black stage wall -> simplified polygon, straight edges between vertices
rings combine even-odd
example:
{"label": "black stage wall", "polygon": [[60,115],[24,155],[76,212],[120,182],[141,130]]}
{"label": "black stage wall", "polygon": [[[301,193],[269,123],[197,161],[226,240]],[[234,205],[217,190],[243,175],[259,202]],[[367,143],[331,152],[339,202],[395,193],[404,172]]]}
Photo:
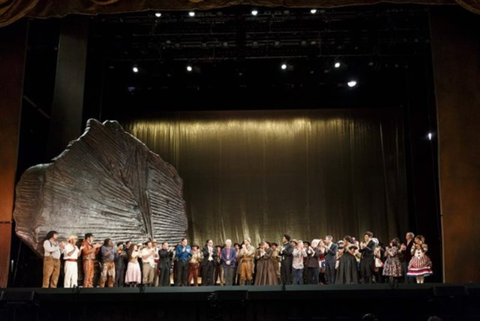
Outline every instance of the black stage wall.
{"label": "black stage wall", "polygon": [[[459,10],[431,9],[430,14],[434,69],[439,135],[439,174],[445,262],[445,282],[480,282],[480,247],[474,245],[480,229],[480,217],[479,213],[480,203],[480,148],[478,131],[480,116],[480,16]],[[463,262],[466,258],[469,262],[460,268],[458,262]]]}
{"label": "black stage wall", "polygon": [[295,238],[309,240],[331,234],[338,240],[348,234],[363,239],[364,231],[371,230],[386,244],[392,237],[402,237],[410,229],[408,218],[402,109],[391,109],[256,111],[178,112],[158,115],[155,119],[125,122],[125,128],[176,167],[184,181],[184,196],[186,200],[190,240],[201,244],[210,237],[219,245],[228,238],[240,242],[248,235],[254,243],[264,240],[280,242],[283,233],[288,232]]}

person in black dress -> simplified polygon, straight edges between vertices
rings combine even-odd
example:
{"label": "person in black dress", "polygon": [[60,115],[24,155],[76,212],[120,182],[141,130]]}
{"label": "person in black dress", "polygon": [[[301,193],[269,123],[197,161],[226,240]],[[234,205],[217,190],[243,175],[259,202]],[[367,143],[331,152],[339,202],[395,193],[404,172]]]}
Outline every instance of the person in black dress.
{"label": "person in black dress", "polygon": [[350,236],[345,236],[344,241],[344,252],[339,261],[339,264],[336,276],[336,284],[358,284],[358,276],[357,263],[355,257],[355,251],[359,248],[354,244],[352,244],[353,240]]}

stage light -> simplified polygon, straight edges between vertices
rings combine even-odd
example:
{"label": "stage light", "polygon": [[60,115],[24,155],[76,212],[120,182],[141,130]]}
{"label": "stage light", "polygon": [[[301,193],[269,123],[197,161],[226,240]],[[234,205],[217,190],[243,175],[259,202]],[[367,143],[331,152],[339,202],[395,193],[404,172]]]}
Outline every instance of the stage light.
{"label": "stage light", "polygon": [[335,62],[334,67],[336,68],[340,68],[341,64],[340,62]]}
{"label": "stage light", "polygon": [[193,67],[191,65],[187,65],[186,69],[187,69],[188,72],[192,72],[193,71]]}
{"label": "stage light", "polygon": [[154,14],[156,15],[155,16],[158,18],[159,18],[163,15],[159,12],[158,12]]}
{"label": "stage light", "polygon": [[195,16],[195,12],[193,11],[191,11],[188,13],[190,17],[194,17]]}
{"label": "stage light", "polygon": [[132,69],[132,70],[134,73],[138,73],[139,71],[139,69],[137,65],[134,65]]}
{"label": "stage light", "polygon": [[253,16],[257,16],[258,15],[258,11],[256,10],[252,10],[251,13]]}
{"label": "stage light", "polygon": [[287,64],[283,63],[281,66],[281,68],[282,70],[286,70],[287,68]]}
{"label": "stage light", "polygon": [[346,84],[351,88],[355,87],[357,85],[357,81],[353,80],[350,81]]}
{"label": "stage light", "polygon": [[312,14],[316,14],[317,13],[317,9],[311,9],[310,12]]}
{"label": "stage light", "polygon": [[429,140],[431,141],[433,138],[433,133],[431,132],[429,132],[428,135],[427,134]]}

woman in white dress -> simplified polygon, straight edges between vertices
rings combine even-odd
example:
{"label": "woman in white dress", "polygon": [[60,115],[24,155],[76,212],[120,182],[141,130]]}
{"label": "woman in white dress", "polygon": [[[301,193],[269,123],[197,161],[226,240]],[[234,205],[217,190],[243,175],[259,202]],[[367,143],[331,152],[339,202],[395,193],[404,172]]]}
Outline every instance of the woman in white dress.
{"label": "woman in white dress", "polygon": [[141,273],[140,266],[138,262],[138,258],[140,255],[140,253],[137,245],[132,244],[129,249],[128,252],[128,262],[126,274],[125,283],[130,287],[139,285],[141,282]]}

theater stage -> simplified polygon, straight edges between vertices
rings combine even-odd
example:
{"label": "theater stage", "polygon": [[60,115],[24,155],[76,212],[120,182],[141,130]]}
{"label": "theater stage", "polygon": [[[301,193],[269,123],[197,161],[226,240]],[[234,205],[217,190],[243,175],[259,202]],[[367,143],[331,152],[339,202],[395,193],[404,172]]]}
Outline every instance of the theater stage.
{"label": "theater stage", "polygon": [[379,320],[427,320],[429,316],[438,315],[444,320],[480,320],[480,284],[400,284],[394,287],[387,284],[373,284],[375,285],[295,286],[275,286],[213,287],[123,288],[64,289],[18,288],[1,289],[0,306],[0,320],[135,320],[139,319],[152,320],[361,320],[366,313],[375,314]]}

